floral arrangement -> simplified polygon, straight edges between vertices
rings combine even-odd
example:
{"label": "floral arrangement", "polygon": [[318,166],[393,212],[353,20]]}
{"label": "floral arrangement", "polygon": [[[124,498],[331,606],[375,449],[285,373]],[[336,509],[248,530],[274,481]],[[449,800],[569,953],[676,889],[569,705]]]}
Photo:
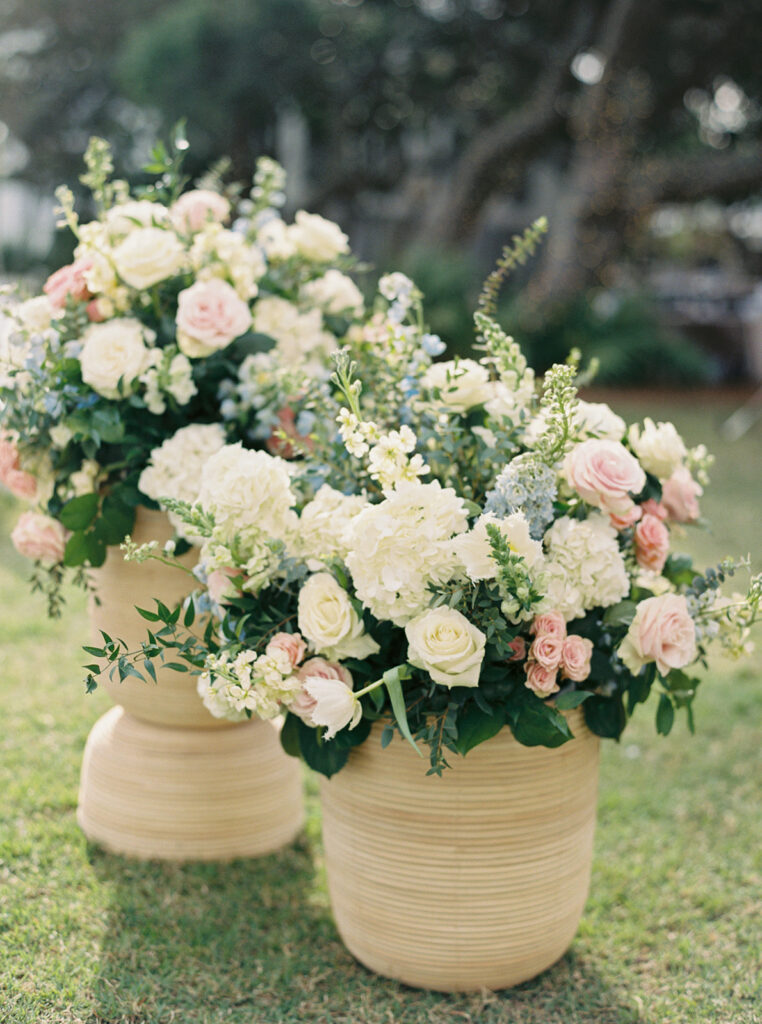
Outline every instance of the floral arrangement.
{"label": "floral arrangement", "polygon": [[[179,609],[142,610],[153,632],[137,653],[107,638],[104,647],[89,649],[122,677],[165,656],[198,674],[198,691],[212,714],[229,718],[285,715],[282,744],[327,776],[341,769],[352,747],[364,742],[378,721],[384,746],[397,730],[420,752],[427,747],[431,773],[441,773],[452,754],[465,754],[506,727],[525,745],[559,746],[573,737],[564,711],[582,705],[587,724],[597,735],[618,738],[635,708],[656,691],[656,729],[666,735],[681,708],[693,729],[692,704],[699,681],[694,671],[714,645],[733,657],[743,654],[762,599],[762,576],[753,576],[745,595],[724,596],[720,584],[748,563],[729,560],[701,574],[672,545],[678,531],[699,519],[699,502],[711,460],[703,448],[688,449],[672,423],[627,424],[606,405],[583,402],[576,391],[585,378],[576,355],[547,372],[540,389],[518,347],[493,318],[496,278],[489,279],[475,317],[477,358],[433,362],[445,345],[424,329],[421,295],[409,278],[396,273],[383,278],[370,316],[350,330],[330,382],[319,381],[301,391],[289,414],[312,424],[308,436],[290,445],[289,458],[226,444],[205,460],[194,499],[164,502],[183,528],[202,540],[197,576],[204,586],[183,612],[186,627],[201,613],[207,621],[202,639],[183,631]],[[503,269],[526,256],[541,233],[537,225],[506,252]],[[126,544],[127,558],[174,561],[170,552]]]}
{"label": "floral arrangement", "polygon": [[[0,337],[0,481],[32,505],[11,534],[17,549],[35,562],[35,585],[47,592],[55,613],[64,569],[72,566],[84,582],[84,569],[102,564],[108,546],[120,543],[132,528],[137,504],[155,508],[157,496],[193,497],[193,467],[227,441],[243,440],[248,446],[279,448],[300,427],[283,412],[308,379],[329,377],[331,352],[363,310],[363,296],[346,272],[353,265],[346,236],[334,223],[300,210],[288,224],[278,212],[284,201],[284,172],[271,158],[260,158],[251,190],[224,184],[220,166],[190,189],[181,169],[185,139],[178,133],[171,149],[158,144],[147,172],[159,177],[131,193],[126,182],[114,179],[110,147],[102,140],[91,140],[82,181],[90,190],[94,219],[84,223],[75,213],[73,193],[64,186],[57,191],[61,221],[77,238],[73,262],[51,274],[40,295],[22,301],[19,295],[4,296]],[[256,410],[256,418],[240,416],[243,407]]]}

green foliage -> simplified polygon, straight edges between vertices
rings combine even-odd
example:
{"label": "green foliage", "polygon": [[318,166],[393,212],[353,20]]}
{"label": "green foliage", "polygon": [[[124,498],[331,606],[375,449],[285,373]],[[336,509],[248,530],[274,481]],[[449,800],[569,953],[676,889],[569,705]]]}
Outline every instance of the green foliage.
{"label": "green foliage", "polygon": [[549,228],[546,217],[540,217],[520,235],[514,236],[510,245],[505,245],[496,263],[496,267],[489,275],[485,281],[478,299],[478,311],[488,316],[496,315],[500,288],[510,273],[518,267],[525,265],[528,259],[533,256],[542,238]]}

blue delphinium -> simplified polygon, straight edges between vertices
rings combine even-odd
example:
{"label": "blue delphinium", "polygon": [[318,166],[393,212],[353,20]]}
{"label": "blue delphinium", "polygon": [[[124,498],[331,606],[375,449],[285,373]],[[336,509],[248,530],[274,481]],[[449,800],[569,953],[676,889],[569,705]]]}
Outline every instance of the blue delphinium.
{"label": "blue delphinium", "polygon": [[494,489],[487,493],[484,511],[493,513],[500,519],[517,512],[523,513],[528,522],[531,536],[535,539],[541,539],[554,514],[553,504],[557,494],[556,475],[554,470],[542,462],[531,452],[515,458],[504,468],[496,479]]}

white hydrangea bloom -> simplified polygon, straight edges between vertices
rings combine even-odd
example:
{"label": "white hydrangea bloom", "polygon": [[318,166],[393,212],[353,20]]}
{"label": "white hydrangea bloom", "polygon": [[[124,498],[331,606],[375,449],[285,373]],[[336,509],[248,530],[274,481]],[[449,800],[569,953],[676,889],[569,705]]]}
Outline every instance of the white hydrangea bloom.
{"label": "white hydrangea bloom", "polygon": [[276,296],[262,298],[255,306],[253,328],[257,332],[267,335],[275,340],[279,354],[286,363],[295,364],[315,358],[323,358],[336,347],[336,340],[331,334],[323,329],[322,312],[318,309],[312,309],[303,313],[291,302]]}
{"label": "white hydrangea bloom", "polygon": [[428,606],[430,597],[427,585],[445,583],[457,570],[458,560],[451,542],[453,535],[463,532],[467,526],[467,512],[462,500],[452,488],[443,488],[436,480],[426,484],[403,482],[379,504],[370,506],[353,519],[347,531],[350,550],[346,560],[360,601],[379,619],[389,619],[401,627]]}
{"label": "white hydrangea bloom", "polygon": [[556,521],[545,534],[547,557],[545,569],[548,575],[548,588],[544,607],[557,609],[569,620],[581,617],[586,610],[613,605],[627,596],[630,589],[630,581],[617,542],[617,532],[609,523],[608,517],[596,512],[584,520],[576,520],[565,516]]}
{"label": "white hydrangea bloom", "polygon": [[304,507],[299,522],[298,549],[300,554],[307,559],[322,560],[334,557],[345,560],[349,550],[345,534],[348,527],[355,516],[368,506],[368,500],[362,495],[345,495],[326,484],[318,490],[313,500]]}
{"label": "white hydrangea bloom", "polygon": [[528,568],[541,571],[544,561],[541,542],[531,539],[528,522],[522,513],[518,512],[501,519],[492,513],[482,514],[470,531],[458,535],[451,541],[456,554],[468,577],[474,582],[495,578],[497,566],[492,556],[492,550],[487,530],[489,524],[495,525],[508,542],[512,551],[524,558]]}

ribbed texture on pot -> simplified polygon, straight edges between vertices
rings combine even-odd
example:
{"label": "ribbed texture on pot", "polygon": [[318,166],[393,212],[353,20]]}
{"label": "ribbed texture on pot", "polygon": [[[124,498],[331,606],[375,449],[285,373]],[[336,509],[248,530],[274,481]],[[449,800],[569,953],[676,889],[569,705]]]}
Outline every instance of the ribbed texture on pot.
{"label": "ribbed texture on pot", "polygon": [[174,729],[142,721],[116,706],[99,719],[88,737],[82,769],[78,821],[87,837],[112,852],[145,859],[184,860],[217,860],[262,855],[276,850],[294,839],[302,824],[301,763],[283,752],[275,725],[257,719],[222,730]]}
{"label": "ribbed texture on pot", "polygon": [[[147,630],[155,627],[136,612],[136,606],[154,612],[156,598],[172,609],[194,589],[196,581],[181,571],[152,560],[143,563],[125,562],[119,546],[109,547],[105,564],[90,573],[100,605],[91,599],[90,608],[93,642],[102,645],[101,629],[113,638],[123,639],[131,649],[138,649],[141,642],[147,639]],[[150,722],[191,728],[222,728],[230,723],[215,718],[206,710],[196,691],[196,677],[161,666],[157,659],[157,685],[130,677],[123,682],[109,680],[107,672],[99,677],[99,682],[115,702],[132,714]],[[166,514],[139,506],[132,537],[137,545],[156,540],[161,548],[174,534]],[[190,569],[195,563],[199,553],[194,548],[181,559]]]}
{"label": "ribbed texture on pot", "polygon": [[581,710],[567,714],[575,739],[556,749],[521,747],[506,728],[463,758],[447,755],[452,766],[441,778],[424,776],[429,764],[397,736],[385,751],[380,744],[381,725],[375,725],[368,739],[351,753],[347,767],[322,784],[323,834],[330,896],[337,927],[348,950],[370,970],[414,986],[449,991],[507,988],[533,977],[557,961],[574,938],[588,892],[597,799],[598,739],[584,726]]}

